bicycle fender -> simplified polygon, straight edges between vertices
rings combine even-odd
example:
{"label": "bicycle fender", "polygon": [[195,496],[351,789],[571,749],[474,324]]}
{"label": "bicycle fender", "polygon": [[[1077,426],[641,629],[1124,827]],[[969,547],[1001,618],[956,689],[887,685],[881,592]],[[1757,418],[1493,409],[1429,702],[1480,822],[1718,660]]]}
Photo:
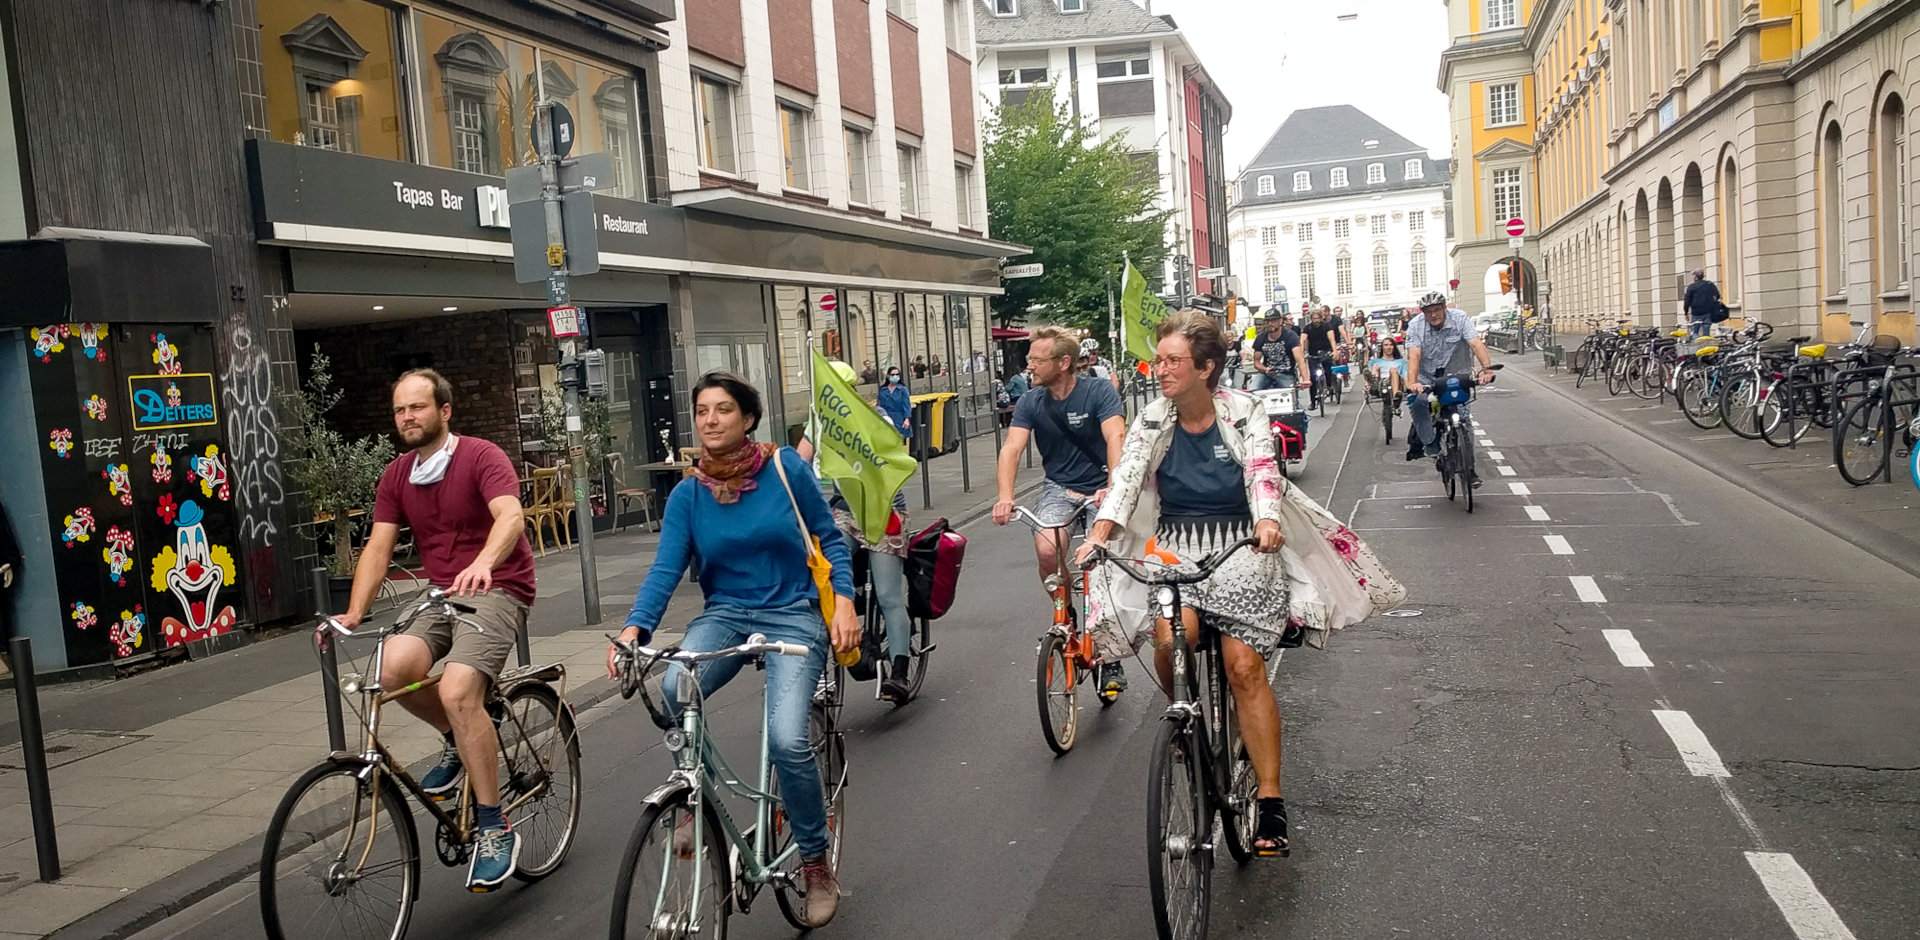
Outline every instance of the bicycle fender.
{"label": "bicycle fender", "polygon": [[658,787],[641,800],[643,805],[662,806],[671,798],[683,792],[689,792],[692,788],[685,781],[677,780],[671,780]]}

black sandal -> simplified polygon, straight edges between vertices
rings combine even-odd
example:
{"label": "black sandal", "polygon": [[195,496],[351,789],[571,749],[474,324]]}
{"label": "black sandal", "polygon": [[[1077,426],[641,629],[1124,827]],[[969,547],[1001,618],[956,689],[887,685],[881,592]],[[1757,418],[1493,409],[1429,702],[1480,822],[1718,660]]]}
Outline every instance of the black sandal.
{"label": "black sandal", "polygon": [[1283,798],[1258,798],[1258,825],[1252,848],[1253,854],[1259,857],[1290,857],[1290,846],[1288,836],[1288,821]]}

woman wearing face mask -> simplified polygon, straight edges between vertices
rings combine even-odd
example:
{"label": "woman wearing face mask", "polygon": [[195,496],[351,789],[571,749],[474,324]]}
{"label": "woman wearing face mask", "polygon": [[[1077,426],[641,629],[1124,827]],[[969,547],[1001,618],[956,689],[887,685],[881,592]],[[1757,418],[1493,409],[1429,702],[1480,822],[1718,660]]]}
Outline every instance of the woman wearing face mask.
{"label": "woman wearing face mask", "polygon": [[878,394],[879,407],[906,439],[911,440],[911,420],[912,407],[909,391],[904,381],[899,366],[888,367],[885,380]]}

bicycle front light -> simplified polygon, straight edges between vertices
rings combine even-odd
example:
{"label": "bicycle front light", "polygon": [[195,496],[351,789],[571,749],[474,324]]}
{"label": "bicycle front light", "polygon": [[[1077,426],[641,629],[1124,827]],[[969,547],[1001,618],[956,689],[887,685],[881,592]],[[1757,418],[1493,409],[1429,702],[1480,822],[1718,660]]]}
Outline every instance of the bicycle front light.
{"label": "bicycle front light", "polygon": [[663,737],[663,742],[668,749],[675,752],[682,750],[687,745],[687,737],[683,730],[674,728],[666,731]]}
{"label": "bicycle front light", "polygon": [[357,694],[362,690],[364,683],[363,677],[357,673],[346,673],[340,677],[340,687],[343,692],[350,695]]}

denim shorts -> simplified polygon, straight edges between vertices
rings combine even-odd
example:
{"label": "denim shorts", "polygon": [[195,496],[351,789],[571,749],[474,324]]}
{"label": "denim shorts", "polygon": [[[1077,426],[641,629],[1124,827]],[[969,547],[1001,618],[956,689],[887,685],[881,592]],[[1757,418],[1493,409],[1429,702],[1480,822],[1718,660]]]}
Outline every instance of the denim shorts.
{"label": "denim shorts", "polygon": [[[1073,515],[1077,499],[1093,495],[1089,493],[1079,493],[1049,480],[1044,484],[1034,512],[1045,528],[1062,528]],[[1068,535],[1082,534],[1095,511],[1090,506],[1088,511],[1082,514]]]}

